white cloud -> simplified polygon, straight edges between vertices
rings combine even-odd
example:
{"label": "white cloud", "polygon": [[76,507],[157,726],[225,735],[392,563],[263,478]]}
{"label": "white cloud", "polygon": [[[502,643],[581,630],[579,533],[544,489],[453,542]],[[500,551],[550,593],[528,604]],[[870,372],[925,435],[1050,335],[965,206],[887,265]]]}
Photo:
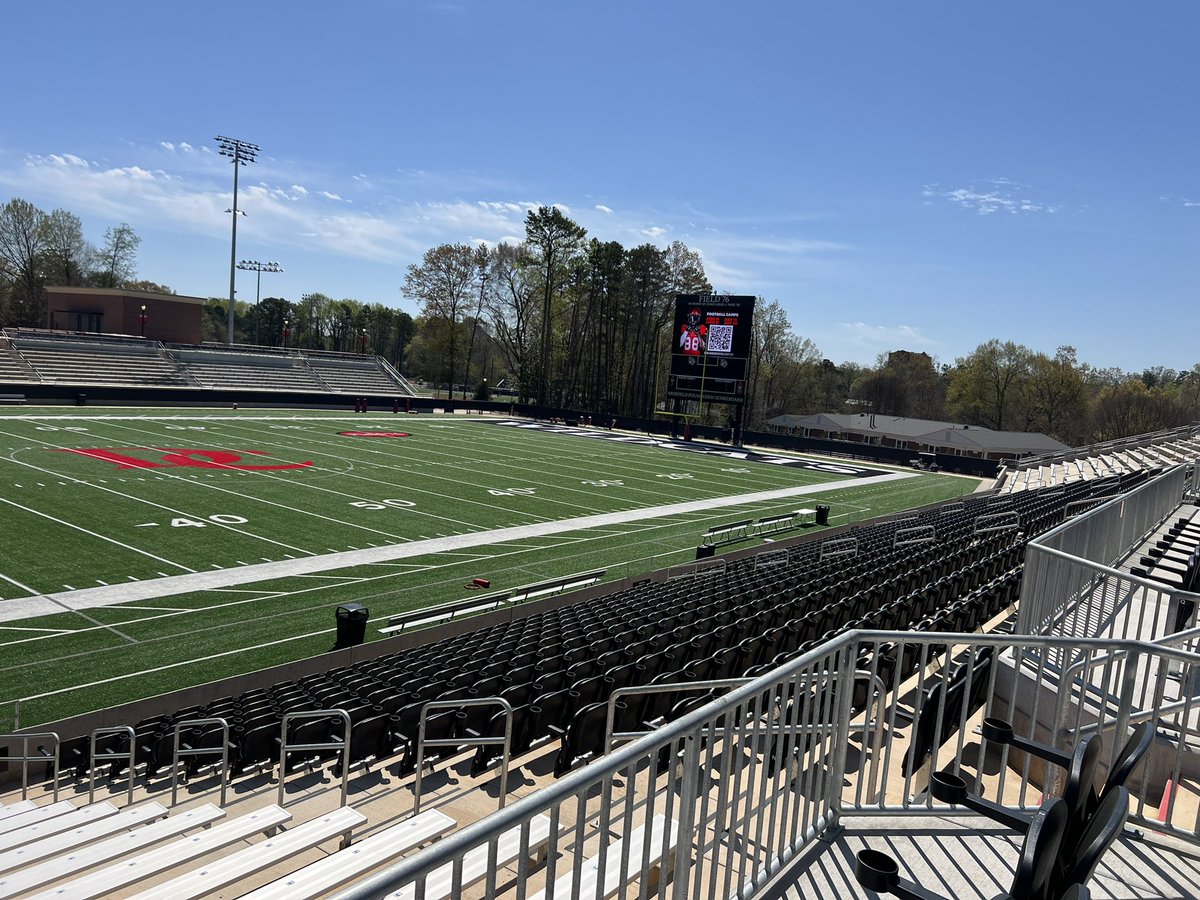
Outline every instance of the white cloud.
{"label": "white cloud", "polygon": [[640,233],[643,235],[648,237],[652,240],[656,240],[667,233],[667,229],[659,226],[651,226],[641,229]]}
{"label": "white cloud", "polygon": [[614,212],[611,208],[603,204],[596,204],[594,208],[598,211],[610,215]]}
{"label": "white cloud", "polygon": [[865,349],[911,349],[915,347],[936,347],[936,342],[922,334],[919,328],[907,324],[895,325],[878,325],[861,322],[845,323],[838,323],[842,339],[852,344]]}
{"label": "white cloud", "polygon": [[339,195],[334,193],[322,190],[317,193],[323,197],[332,201],[349,202]]}
{"label": "white cloud", "polygon": [[961,208],[975,211],[978,215],[987,216],[999,212],[1014,214],[1040,212],[1052,214],[1061,211],[1061,206],[1036,201],[1015,193],[1012,189],[1029,190],[1028,186],[1021,185],[1007,178],[995,178],[980,184],[973,183],[968,187],[945,189],[936,184],[926,185],[922,192],[925,204],[930,205],[936,200],[945,200]]}
{"label": "white cloud", "polygon": [[301,185],[293,184],[289,189],[291,193],[297,197],[302,198],[308,196],[308,190]]}

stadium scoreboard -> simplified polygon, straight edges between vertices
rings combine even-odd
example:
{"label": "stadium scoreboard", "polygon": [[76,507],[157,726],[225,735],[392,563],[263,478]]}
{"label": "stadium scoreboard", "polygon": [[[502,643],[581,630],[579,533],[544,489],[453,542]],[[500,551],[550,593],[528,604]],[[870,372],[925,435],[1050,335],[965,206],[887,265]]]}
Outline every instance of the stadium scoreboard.
{"label": "stadium scoreboard", "polygon": [[667,396],[674,399],[701,400],[724,403],[743,404],[746,398],[746,384],[751,346],[754,297],[737,295],[685,294],[676,296],[674,331]]}

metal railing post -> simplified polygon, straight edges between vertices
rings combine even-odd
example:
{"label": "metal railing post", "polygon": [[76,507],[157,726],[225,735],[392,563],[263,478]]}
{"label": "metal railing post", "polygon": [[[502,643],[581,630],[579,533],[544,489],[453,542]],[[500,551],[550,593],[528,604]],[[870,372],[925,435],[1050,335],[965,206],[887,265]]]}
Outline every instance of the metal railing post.
{"label": "metal railing post", "polygon": [[[22,743],[22,755],[18,757],[9,756],[4,758],[7,763],[20,762],[22,767],[21,786],[21,800],[27,799],[28,793],[28,767],[30,763],[52,761],[54,774],[53,783],[53,798],[56,803],[59,797],[60,789],[60,738],[56,732],[40,732],[35,733],[4,735],[5,740],[20,739]],[[50,738],[53,742],[53,755],[48,760],[46,756],[31,756],[29,752],[29,741],[36,738]]]}
{"label": "metal railing post", "polygon": [[94,802],[96,771],[99,763],[96,752],[97,740],[99,736],[110,734],[127,734],[129,739],[129,748],[127,752],[105,752],[101,759],[106,763],[110,762],[115,763],[121,760],[127,760],[129,770],[127,792],[127,802],[132,805],[135,775],[134,764],[136,734],[132,726],[111,726],[96,728],[91,732],[89,766],[90,764],[89,803]]}
{"label": "metal railing post", "polygon": [[[416,768],[414,786],[414,816],[420,812],[422,793],[424,750],[426,746],[437,747],[502,746],[499,793],[499,808],[504,809],[508,787],[508,775],[511,745],[513,710],[510,704],[502,697],[491,697],[460,700],[430,701],[422,705],[418,728]],[[480,736],[463,738],[444,738],[429,740],[425,738],[428,711],[432,709],[457,709],[483,706],[498,706],[505,715],[505,733],[501,738]]]}
{"label": "metal railing post", "polygon": [[[176,723],[174,730],[174,740],[172,766],[171,806],[176,806],[180,757],[195,757],[214,754],[220,752],[221,758],[220,776],[221,782],[219,806],[223,808],[226,804],[228,777],[228,756],[230,728],[226,719],[218,717],[187,720]],[[216,723],[222,727],[222,739],[220,751],[209,747],[182,749],[180,743],[181,732],[184,727],[192,728]]]}
{"label": "metal railing post", "polygon": [[[327,710],[288,712],[282,718],[280,739],[278,805],[282,807],[285,803],[285,777],[287,757],[289,753],[307,750],[340,750],[342,754],[341,800],[340,805],[345,806],[347,801],[350,751],[351,721],[348,713],[340,708]],[[341,741],[333,740],[325,743],[293,744],[288,743],[288,724],[295,720],[319,719],[320,718],[339,718],[343,725],[343,737]]]}

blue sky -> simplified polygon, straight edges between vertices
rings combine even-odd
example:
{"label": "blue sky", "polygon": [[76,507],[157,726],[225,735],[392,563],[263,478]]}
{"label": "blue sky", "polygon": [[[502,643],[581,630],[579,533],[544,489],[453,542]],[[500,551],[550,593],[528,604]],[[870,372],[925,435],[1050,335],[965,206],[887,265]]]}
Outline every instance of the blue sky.
{"label": "blue sky", "polygon": [[[1200,284],[1200,6],[1194,3],[693,2],[307,2],[76,2],[11,4],[5,9],[7,87],[0,126],[0,194],[78,213],[93,243],[112,225],[127,220],[142,238],[138,275],[199,296],[227,296],[232,167],[212,150],[218,133],[260,144],[260,162],[242,169],[238,257],[280,261],[286,272],[263,276],[263,294],[297,299],[307,290],[417,310],[399,294],[405,267],[438,242],[519,239],[526,208],[559,203],[592,235],[628,246],[680,240],[702,253],[709,277],[720,292],[759,294],[785,305],[794,329],[832,359],[866,362],[891,349],[923,350],[948,363],[993,336],[1049,352],[1066,343],[1095,366],[1189,368],[1200,359]],[[239,298],[254,300],[254,273],[239,273]]]}

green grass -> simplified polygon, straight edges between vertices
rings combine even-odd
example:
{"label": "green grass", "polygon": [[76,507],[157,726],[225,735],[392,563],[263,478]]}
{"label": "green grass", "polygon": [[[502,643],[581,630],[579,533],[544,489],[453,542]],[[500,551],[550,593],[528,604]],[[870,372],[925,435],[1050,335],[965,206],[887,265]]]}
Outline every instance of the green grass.
{"label": "green grass", "polygon": [[[463,549],[323,571],[318,575],[277,577],[245,572],[233,587],[177,594],[0,624],[2,702],[22,698],[22,727],[316,654],[332,645],[335,605],[353,599],[371,609],[370,640],[388,615],[464,597],[472,577],[487,577],[497,590],[583,570],[607,568],[612,579],[690,561],[702,533],[712,525],[828,502],[835,526],[954,497],[974,490],[975,480],[928,474],[889,483],[852,485],[814,495],[663,515],[587,530],[571,529],[566,519],[842,481],[845,475],[512,428],[464,417],[298,413],[95,410],[73,419],[73,410],[0,413],[0,605],[34,594],[160,580],[163,595],[173,589],[165,576],[318,556],[355,549],[396,547],[423,539],[463,536],[480,543]],[[253,470],[161,466],[167,449],[232,451],[242,457],[232,465],[308,465],[295,469]],[[496,528],[562,521],[561,532],[534,538],[490,539]],[[113,462],[68,451],[97,448],[159,463],[161,467],[120,469]],[[340,437],[338,430],[407,430],[411,438]]]}

